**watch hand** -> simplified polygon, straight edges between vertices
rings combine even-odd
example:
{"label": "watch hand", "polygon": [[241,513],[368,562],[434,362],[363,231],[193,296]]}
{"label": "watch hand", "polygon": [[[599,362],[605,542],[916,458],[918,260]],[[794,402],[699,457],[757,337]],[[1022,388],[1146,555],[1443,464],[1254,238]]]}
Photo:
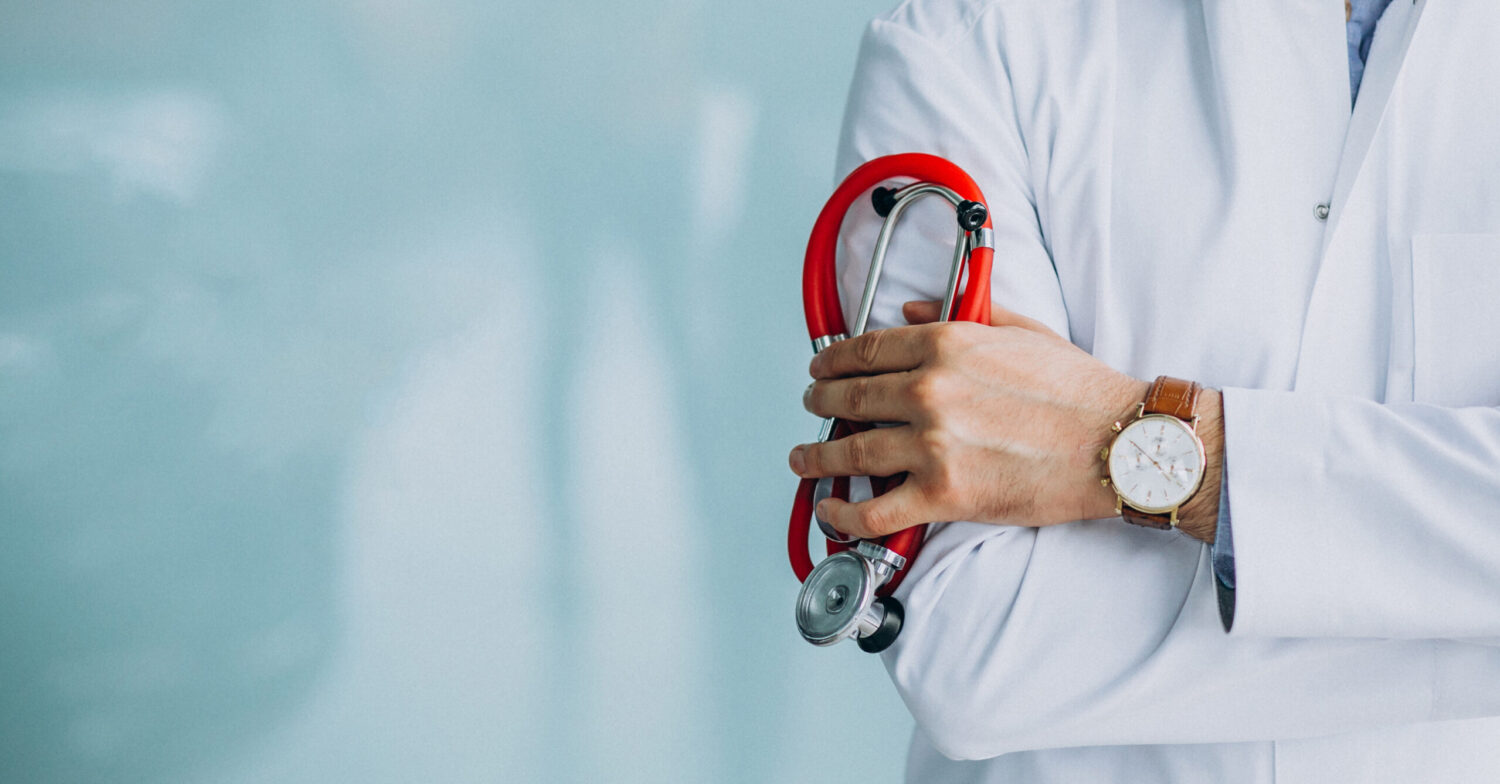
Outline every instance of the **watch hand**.
{"label": "watch hand", "polygon": [[1187,488],[1183,483],[1175,479],[1174,475],[1161,467],[1162,466],[1153,459],[1137,444],[1133,441],[1128,442],[1137,449],[1147,460],[1172,482],[1185,489]]}
{"label": "watch hand", "polygon": [[1133,441],[1128,442],[1137,449],[1143,457],[1144,457],[1150,462],[1160,471],[1162,470],[1160,465],[1146,453],[1146,451]]}

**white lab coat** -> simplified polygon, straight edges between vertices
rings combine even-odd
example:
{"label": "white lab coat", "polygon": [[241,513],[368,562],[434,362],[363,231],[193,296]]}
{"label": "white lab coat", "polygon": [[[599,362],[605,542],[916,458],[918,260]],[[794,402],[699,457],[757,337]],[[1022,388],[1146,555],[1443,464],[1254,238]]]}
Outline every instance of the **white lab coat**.
{"label": "white lab coat", "polygon": [[[976,176],[994,211],[997,241],[994,299],[1041,320],[1114,367],[1146,380],[1165,373],[1224,388],[1229,494],[1237,555],[1239,605],[1231,634],[1221,627],[1206,547],[1183,536],[1099,520],[1038,530],[953,523],[935,532],[902,589],[907,627],[884,661],[917,722],[907,775],[911,781],[1138,782],[1500,782],[1500,664],[1500,403],[1500,3],[1484,0],[1395,0],[1377,30],[1357,108],[1351,116],[1343,8],[1338,0],[911,0],[872,24],[862,46],[841,145],[839,176],[875,155],[918,150],[947,156]],[[872,324],[896,325],[902,300],[939,297],[953,230],[950,209],[924,202],[898,236]],[[841,281],[848,310],[860,291],[878,219],[857,209],[842,253]]]}

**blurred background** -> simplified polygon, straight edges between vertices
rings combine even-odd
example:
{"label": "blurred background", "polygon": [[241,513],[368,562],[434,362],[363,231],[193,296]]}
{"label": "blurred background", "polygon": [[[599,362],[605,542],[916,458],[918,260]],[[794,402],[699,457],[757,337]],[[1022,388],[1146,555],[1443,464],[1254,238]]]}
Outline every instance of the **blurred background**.
{"label": "blurred background", "polygon": [[810,4],[799,0],[510,3],[490,0],[0,1],[0,782],[755,782],[898,781],[910,723],[878,661],[849,645],[817,650],[797,638],[783,540],[794,479],[784,467],[788,447],[817,433],[798,403],[809,355],[800,315],[799,268],[806,232],[831,187],[838,122],[863,23],[894,0]]}

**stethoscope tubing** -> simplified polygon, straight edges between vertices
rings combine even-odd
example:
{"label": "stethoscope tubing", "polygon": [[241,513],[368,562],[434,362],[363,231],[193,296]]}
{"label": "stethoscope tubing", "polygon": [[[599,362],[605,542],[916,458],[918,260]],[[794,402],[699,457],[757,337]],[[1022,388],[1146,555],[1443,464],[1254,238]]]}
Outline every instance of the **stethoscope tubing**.
{"label": "stethoscope tubing", "polygon": [[[910,196],[893,209],[882,229],[882,239],[888,241],[894,220],[913,198],[935,192],[984,205],[985,200],[976,182],[958,166],[941,157],[923,153],[907,153],[874,158],[856,169],[838,186],[819,214],[808,241],[803,270],[803,297],[807,328],[816,350],[825,347],[848,333],[837,286],[836,254],[842,225],[853,204],[885,182],[900,179],[912,180],[919,184],[903,190]],[[984,244],[965,242],[976,234],[961,232],[946,300],[953,299],[947,318],[989,324],[991,312],[990,284],[993,249]],[[799,484],[788,527],[788,549],[791,566],[798,579],[805,581],[814,567],[808,544],[818,479],[803,479]],[[925,524],[883,538],[878,543],[912,563],[925,537]],[[886,245],[882,240],[875,256],[857,325],[862,332]],[[872,428],[872,424],[836,420],[829,438],[838,439]],[[901,477],[872,477],[872,492],[877,496],[899,484]],[[898,587],[907,570],[901,568],[878,590],[879,595],[888,595]],[[849,478],[834,479],[834,495],[848,498]],[[826,548],[829,555],[848,549],[852,545],[828,539]],[[960,265],[968,269],[962,297],[951,297],[962,275]],[[977,231],[992,232],[992,221],[987,212]]]}

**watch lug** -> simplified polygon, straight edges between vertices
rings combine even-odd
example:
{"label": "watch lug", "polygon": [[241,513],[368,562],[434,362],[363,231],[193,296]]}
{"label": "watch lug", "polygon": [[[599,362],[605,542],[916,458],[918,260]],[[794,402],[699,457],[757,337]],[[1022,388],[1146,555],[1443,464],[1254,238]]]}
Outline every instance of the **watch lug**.
{"label": "watch lug", "polygon": [[1178,510],[1179,509],[1175,508],[1170,511],[1170,516],[1169,521],[1171,526],[1175,528],[1178,524]]}
{"label": "watch lug", "polygon": [[1123,497],[1117,494],[1115,507],[1114,511],[1116,516],[1123,515]]}

